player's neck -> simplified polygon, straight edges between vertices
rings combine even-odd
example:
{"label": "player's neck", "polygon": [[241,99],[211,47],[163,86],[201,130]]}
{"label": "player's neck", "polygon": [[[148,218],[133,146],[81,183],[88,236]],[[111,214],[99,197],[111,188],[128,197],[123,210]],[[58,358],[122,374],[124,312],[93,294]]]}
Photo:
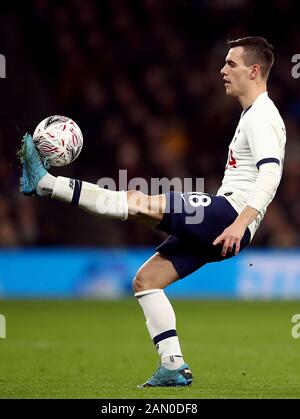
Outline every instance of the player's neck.
{"label": "player's neck", "polygon": [[238,97],[238,99],[243,109],[244,110],[250,107],[254,102],[259,95],[267,91],[267,89],[266,84],[262,84],[264,85],[258,86],[252,90],[247,92],[246,94]]}

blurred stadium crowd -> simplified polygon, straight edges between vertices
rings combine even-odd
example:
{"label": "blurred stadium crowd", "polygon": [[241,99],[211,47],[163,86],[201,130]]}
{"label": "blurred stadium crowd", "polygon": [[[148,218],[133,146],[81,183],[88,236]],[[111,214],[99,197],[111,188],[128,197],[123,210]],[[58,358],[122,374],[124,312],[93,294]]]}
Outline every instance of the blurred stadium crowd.
{"label": "blurred stadium crowd", "polygon": [[[297,18],[292,2],[276,0],[270,3],[266,1],[236,0],[211,1],[205,0],[105,0],[65,1],[37,0],[19,5],[18,11],[7,5],[0,18],[1,53],[5,54],[7,61],[7,78],[0,80],[3,100],[0,118],[0,247],[11,247],[41,245],[94,246],[152,245],[159,242],[161,233],[153,233],[145,227],[132,222],[126,223],[103,221],[57,202],[22,197],[18,191],[18,168],[15,162],[15,152],[22,134],[28,130],[32,132],[39,121],[52,114],[62,114],[72,117],[80,126],[84,135],[84,148],[78,160],[68,167],[53,172],[94,182],[103,177],[111,177],[117,180],[119,169],[128,170],[128,178],[142,177],[148,180],[152,177],[205,178],[205,192],[215,193],[221,182],[227,157],[227,149],[241,112],[239,104],[226,96],[220,71],[227,52],[226,39],[250,35],[262,35],[275,45],[276,57],[269,84],[269,94],[273,98],[286,122],[288,141],[283,178],[276,199],[270,206],[264,221],[253,242],[255,246],[291,247],[300,245],[300,112],[299,79],[293,79],[291,73],[293,55],[300,52],[300,36]],[[280,16],[280,32],[277,26]]]}

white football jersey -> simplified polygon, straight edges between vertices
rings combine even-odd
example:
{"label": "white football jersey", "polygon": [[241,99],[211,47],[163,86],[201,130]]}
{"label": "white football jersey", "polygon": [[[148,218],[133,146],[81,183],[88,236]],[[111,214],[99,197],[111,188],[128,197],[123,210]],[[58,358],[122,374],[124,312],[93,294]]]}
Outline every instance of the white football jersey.
{"label": "white football jersey", "polygon": [[[286,132],[284,123],[274,103],[269,97],[267,91],[258,96],[251,106],[242,113],[241,117],[232,140],[229,146],[228,158],[222,185],[218,190],[217,195],[221,195],[225,197],[239,214],[246,207],[249,196],[255,194],[255,183],[257,179],[259,171],[259,167],[263,164],[274,163],[280,165],[278,184],[279,183],[282,173],[286,139]],[[267,207],[274,197],[276,190],[272,195],[266,207],[261,209],[257,217],[249,226],[252,239],[254,234],[265,214]]]}

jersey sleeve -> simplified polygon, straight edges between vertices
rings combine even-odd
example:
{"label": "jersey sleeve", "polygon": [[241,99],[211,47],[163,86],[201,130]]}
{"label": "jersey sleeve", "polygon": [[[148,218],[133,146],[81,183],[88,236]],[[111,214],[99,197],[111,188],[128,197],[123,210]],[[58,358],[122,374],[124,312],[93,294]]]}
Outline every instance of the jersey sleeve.
{"label": "jersey sleeve", "polygon": [[274,126],[266,119],[257,117],[249,118],[245,124],[244,127],[245,132],[256,167],[259,169],[262,164],[269,163],[277,163],[280,167],[280,157],[279,136]]}
{"label": "jersey sleeve", "polygon": [[281,170],[279,165],[273,163],[271,164],[263,164],[260,169],[258,175],[255,185],[253,189],[248,198],[247,205],[255,209],[259,212],[266,210],[266,209],[274,197],[281,178]]}

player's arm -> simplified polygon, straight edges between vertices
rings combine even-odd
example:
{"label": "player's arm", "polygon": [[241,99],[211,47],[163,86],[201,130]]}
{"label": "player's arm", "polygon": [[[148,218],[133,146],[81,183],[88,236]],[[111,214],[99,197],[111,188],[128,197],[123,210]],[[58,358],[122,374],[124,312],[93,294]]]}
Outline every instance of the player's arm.
{"label": "player's arm", "polygon": [[226,257],[227,251],[231,253],[235,245],[235,254],[239,253],[241,240],[243,237],[246,229],[255,219],[259,212],[262,212],[271,202],[275,194],[281,178],[282,168],[282,163],[279,159],[279,149],[277,135],[273,127],[266,121],[262,121],[256,120],[251,122],[247,128],[247,136],[249,143],[258,171],[258,176],[252,192],[249,197],[245,209],[239,214],[234,223],[224,230],[224,232],[214,240],[213,245],[223,243],[222,255]]}
{"label": "player's arm", "polygon": [[235,255],[239,254],[240,248],[240,243],[244,235],[247,228],[255,219],[258,215],[259,211],[247,205],[241,213],[237,217],[235,221],[228,227],[224,230],[222,234],[215,239],[213,243],[215,245],[219,244],[223,244],[222,251],[222,256],[226,256],[227,252],[232,253],[234,245],[235,247]]}

